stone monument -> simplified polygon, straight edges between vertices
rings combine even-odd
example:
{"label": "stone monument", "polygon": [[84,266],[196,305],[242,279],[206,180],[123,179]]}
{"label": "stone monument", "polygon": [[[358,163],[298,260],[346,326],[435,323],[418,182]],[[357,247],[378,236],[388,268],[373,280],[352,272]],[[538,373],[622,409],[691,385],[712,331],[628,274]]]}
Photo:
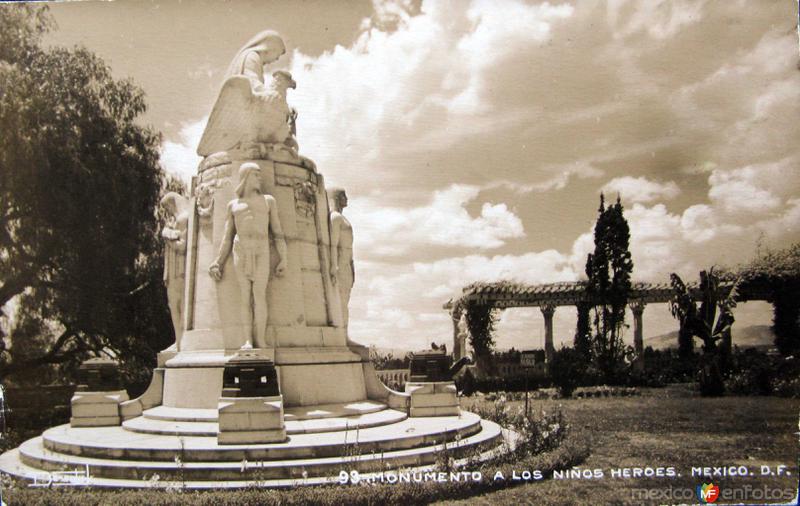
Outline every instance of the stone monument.
{"label": "stone monument", "polygon": [[[264,31],[252,38],[234,56],[196,151],[202,157],[188,198],[171,192],[161,201],[168,218],[162,232],[166,244],[165,277],[177,343],[161,352],[148,390],[132,400],[124,392],[102,385],[76,395],[74,425],[57,426],[0,457],[0,470],[30,479],[43,470],[86,465],[97,485],[123,487],[148,486],[147,478],[157,473],[164,481],[179,480],[188,487],[282,485],[301,478],[304,484],[332,482],[345,466],[365,472],[433,464],[443,450],[457,456],[475,446],[501,448],[502,432],[497,425],[460,410],[453,381],[418,381],[410,393],[392,391],[379,381],[366,348],[348,339],[349,301],[354,279],[352,224],[343,214],[348,199],[343,189],[328,189],[312,161],[300,155],[296,134],[297,111],[287,105],[287,92],[297,86],[288,71],[267,69],[285,52],[284,42],[276,32]],[[353,461],[349,445],[360,438],[362,455]]]}

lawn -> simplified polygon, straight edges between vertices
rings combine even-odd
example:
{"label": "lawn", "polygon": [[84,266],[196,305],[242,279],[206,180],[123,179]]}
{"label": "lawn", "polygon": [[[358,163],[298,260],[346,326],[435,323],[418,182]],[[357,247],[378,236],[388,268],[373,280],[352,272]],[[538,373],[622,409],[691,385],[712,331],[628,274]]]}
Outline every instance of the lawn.
{"label": "lawn", "polygon": [[[662,389],[644,389],[642,397],[598,398],[532,402],[533,408],[549,410],[559,404],[577,436],[590,442],[591,454],[579,468],[604,470],[605,479],[546,480],[514,487],[469,499],[469,504],[605,504],[696,503],[698,500],[674,500],[688,489],[693,491],[704,479],[691,476],[691,467],[747,466],[756,475],[751,477],[713,477],[704,481],[712,481],[722,490],[738,488],[740,493],[748,486],[758,489],[769,488],[771,494],[780,489],[798,489],[798,419],[800,400],[774,397],[740,397],[700,398],[689,387],[676,385]],[[609,478],[611,468],[673,466],[681,476],[673,478]],[[780,464],[787,465],[790,476],[760,476],[760,465],[768,465],[774,470]],[[652,500],[635,499],[633,488],[657,489],[651,495]],[[674,492],[673,501],[666,498],[670,486]],[[752,499],[753,504],[774,501]],[[459,504],[467,501],[448,501],[443,504]],[[465,407],[475,401],[465,398]]]}

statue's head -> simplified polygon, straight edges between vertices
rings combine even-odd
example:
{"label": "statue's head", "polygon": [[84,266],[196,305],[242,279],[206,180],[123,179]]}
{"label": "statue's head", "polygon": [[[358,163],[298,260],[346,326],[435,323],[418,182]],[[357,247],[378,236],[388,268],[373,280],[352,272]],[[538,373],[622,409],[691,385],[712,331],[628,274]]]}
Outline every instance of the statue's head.
{"label": "statue's head", "polygon": [[246,55],[253,51],[257,53],[263,66],[274,62],[285,53],[286,49],[283,41],[277,32],[270,30],[265,30],[252,37],[247,43],[238,50],[229,67],[226,77],[241,75],[243,71],[242,65]]}
{"label": "statue's head", "polygon": [[270,30],[266,30],[259,33],[249,40],[247,44],[240,50],[240,53],[245,50],[253,50],[258,52],[264,64],[272,63],[285,53],[286,50],[284,42],[277,32]]}
{"label": "statue's head", "polygon": [[292,77],[291,73],[285,70],[279,70],[272,73],[273,77],[277,83],[282,84],[287,88],[296,89],[296,83]]}
{"label": "statue's head", "polygon": [[236,193],[238,197],[242,197],[253,190],[261,191],[260,168],[255,162],[246,162],[241,165],[238,172],[239,178],[239,183],[236,189]]}
{"label": "statue's head", "polygon": [[166,211],[170,215],[175,217],[178,213],[178,200],[183,197],[175,192],[168,192],[161,198],[160,203],[160,207]]}
{"label": "statue's head", "polygon": [[327,189],[327,193],[330,209],[340,211],[346,207],[348,202],[346,193],[344,189],[339,187],[334,187]]}

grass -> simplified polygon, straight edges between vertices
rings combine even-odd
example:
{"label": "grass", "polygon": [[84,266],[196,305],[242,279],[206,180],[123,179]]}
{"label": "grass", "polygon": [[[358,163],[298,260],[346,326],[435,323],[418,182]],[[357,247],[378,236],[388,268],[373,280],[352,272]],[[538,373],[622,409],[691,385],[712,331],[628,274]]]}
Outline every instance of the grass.
{"label": "grass", "polygon": [[[633,500],[633,488],[664,490],[669,487],[694,490],[704,479],[691,476],[691,467],[746,465],[757,474],[753,478],[714,477],[713,482],[723,490],[747,486],[798,490],[798,419],[800,400],[771,397],[740,397],[700,398],[688,387],[675,385],[662,389],[642,389],[642,396],[532,402],[535,409],[549,409],[560,404],[576,438],[590,443],[591,453],[580,469],[603,469],[606,479],[550,480],[528,484],[471,498],[468,504],[640,504],[654,501]],[[673,479],[665,478],[612,479],[607,476],[611,468],[673,466],[681,476]],[[788,465],[791,476],[762,477],[758,475],[761,464],[771,466]],[[696,503],[696,500],[667,500],[661,495],[661,503]],[[446,501],[442,504],[461,504],[463,501]],[[753,505],[770,501],[752,500]]]}

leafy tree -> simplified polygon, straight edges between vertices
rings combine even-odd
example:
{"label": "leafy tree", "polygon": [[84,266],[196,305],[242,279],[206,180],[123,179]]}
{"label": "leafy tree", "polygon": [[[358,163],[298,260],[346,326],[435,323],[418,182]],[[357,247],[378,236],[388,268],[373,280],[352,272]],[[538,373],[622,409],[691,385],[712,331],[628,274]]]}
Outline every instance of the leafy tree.
{"label": "leafy tree", "polygon": [[787,248],[776,251],[767,251],[739,270],[743,293],[754,292],[766,293],[769,300],[773,305],[773,330],[775,334],[775,345],[784,356],[800,353],[800,243],[795,243]]}
{"label": "leafy tree", "polygon": [[606,208],[603,195],[601,195],[599,214],[594,230],[594,252],[588,255],[586,267],[587,283],[587,295],[594,309],[592,344],[592,353],[597,366],[607,381],[613,382],[624,362],[625,348],[622,341],[622,330],[625,320],[625,311],[631,287],[631,276],[633,265],[629,249],[630,231],[623,214],[624,210],[618,197],[616,203]]}
{"label": "leafy tree", "polygon": [[474,351],[478,368],[487,373],[491,371],[491,357],[494,345],[493,334],[499,313],[498,309],[494,308],[490,305],[471,302],[467,304],[465,310],[467,326],[470,335],[469,340]]}
{"label": "leafy tree", "polygon": [[35,8],[28,5],[2,5],[0,13],[0,306],[13,309],[3,318],[13,354],[3,338],[0,345],[0,377],[48,364],[67,364],[73,368],[88,355],[109,352],[136,366],[152,363],[155,349],[167,345],[172,338],[163,285],[160,281],[161,251],[156,210],[164,176],[158,162],[159,135],[136,122],[146,107],[143,92],[128,80],[116,81],[102,59],[85,49],[44,48],[40,44],[42,35],[54,25],[45,8]]}
{"label": "leafy tree", "polygon": [[722,376],[728,356],[731,339],[731,328],[734,321],[733,310],[736,306],[739,280],[727,283],[712,269],[701,272],[699,286],[700,304],[698,308],[690,289],[676,273],[671,274],[671,283],[674,294],[670,304],[671,312],[688,334],[700,338],[703,343],[703,355],[700,362],[699,378],[702,395],[720,395],[725,391]]}
{"label": "leafy tree", "polygon": [[406,353],[403,357],[395,357],[393,353],[383,354],[374,345],[369,347],[369,357],[370,361],[374,366],[376,370],[401,369],[408,369],[410,362],[410,353]]}

